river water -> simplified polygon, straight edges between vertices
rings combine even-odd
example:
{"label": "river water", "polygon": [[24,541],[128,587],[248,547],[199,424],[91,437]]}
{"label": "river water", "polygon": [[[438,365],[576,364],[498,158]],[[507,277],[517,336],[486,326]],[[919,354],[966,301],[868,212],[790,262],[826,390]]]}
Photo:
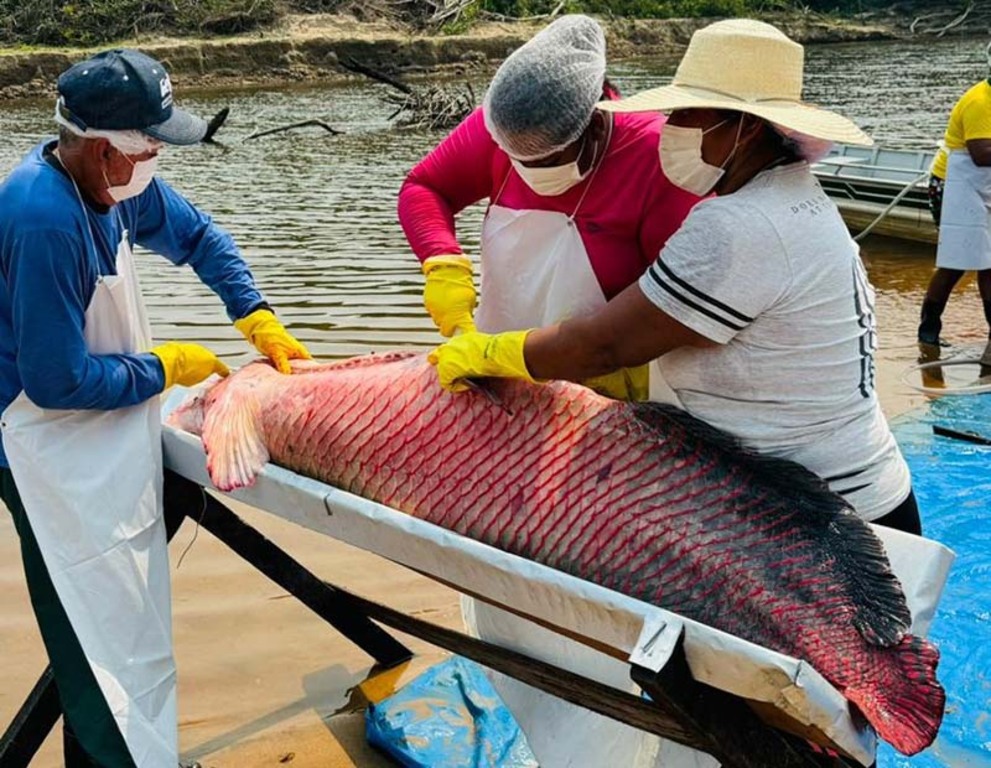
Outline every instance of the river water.
{"label": "river water", "polygon": [[[186,107],[207,115],[229,105],[232,112],[220,135],[229,147],[225,152],[209,146],[162,152],[161,174],[235,235],[264,291],[281,316],[318,357],[336,357],[401,347],[426,347],[439,340],[421,305],[421,276],[396,219],[396,193],[407,170],[442,136],[438,133],[393,130],[388,119],[393,107],[381,100],[382,85],[359,85],[271,90],[195,93],[181,100]],[[900,146],[934,146],[955,98],[984,72],[980,44],[949,41],[922,46],[897,43],[809,47],[807,99],[845,112],[883,142]],[[865,245],[864,257],[877,290],[880,323],[879,386],[889,415],[923,402],[923,397],[898,382],[898,375],[915,357],[914,331],[919,306],[932,265],[932,248],[874,239]],[[209,344],[234,365],[252,356],[212,295],[199,284],[189,270],[178,270],[148,255],[139,260],[156,339],[194,339]],[[52,128],[50,103],[29,103],[0,109],[0,175],[6,174],[24,152]],[[968,278],[946,311],[947,336],[957,344],[975,344],[985,331],[974,284]],[[620,62],[609,73],[626,93],[667,82],[674,70],[673,59]],[[253,131],[317,117],[346,132],[336,137],[314,126],[245,142]],[[475,254],[483,207],[475,206],[460,216],[459,231],[464,247]]]}
{"label": "river water", "polygon": [[[265,294],[287,324],[320,359],[406,347],[427,348],[440,340],[421,305],[422,278],[396,219],[396,194],[407,170],[442,136],[438,133],[394,130],[388,122],[392,107],[381,99],[382,87],[370,84],[203,92],[189,91],[189,83],[179,83],[180,102],[205,116],[229,105],[232,113],[219,136],[228,149],[207,146],[163,152],[160,173],[234,235]],[[922,44],[879,43],[807,47],[806,99],[847,114],[883,143],[893,146],[931,147],[940,139],[950,107],[963,91],[987,73],[982,41],[946,40]],[[900,374],[916,357],[915,330],[919,308],[932,267],[934,248],[874,239],[863,244],[864,259],[878,294],[879,339],[878,382],[885,411],[891,416],[923,403],[925,398],[900,382]],[[218,301],[186,270],[175,269],[161,259],[143,253],[139,266],[156,339],[194,339],[215,348],[232,366],[247,362],[254,354],[230,325]],[[0,111],[0,177],[7,173],[39,138],[52,132],[50,102],[5,103]],[[969,278],[958,287],[945,316],[945,334],[955,346],[973,347],[987,335],[975,284]],[[668,82],[677,61],[661,59],[618,62],[610,68],[610,77],[627,93]],[[955,765],[991,765],[991,736],[986,722],[954,729]],[[345,132],[335,137],[315,126],[244,142],[252,131],[318,117]],[[460,215],[459,230],[464,247],[476,254],[482,207],[476,206]],[[924,757],[911,765],[944,765]],[[881,765],[901,765],[885,752]],[[974,589],[991,591],[985,572],[985,584]]]}

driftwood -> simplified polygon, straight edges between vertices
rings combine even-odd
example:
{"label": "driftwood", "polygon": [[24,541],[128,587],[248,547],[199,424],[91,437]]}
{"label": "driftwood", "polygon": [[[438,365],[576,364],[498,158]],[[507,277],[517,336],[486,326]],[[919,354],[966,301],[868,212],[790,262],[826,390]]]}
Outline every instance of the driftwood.
{"label": "driftwood", "polygon": [[341,66],[349,70],[366,76],[370,78],[388,85],[406,94],[412,94],[413,90],[412,87],[386,74],[371,68],[361,63],[351,57],[348,57],[340,61]]}
{"label": "driftwood", "polygon": [[[388,19],[423,30],[436,30],[446,24],[457,23],[466,11],[477,4],[476,0],[336,0],[334,11],[338,13],[349,13],[360,20],[377,19]],[[326,10],[322,7],[314,7],[309,10]]]}
{"label": "driftwood", "polygon": [[566,0],[561,0],[557,5],[550,13],[534,15],[522,17],[510,16],[485,10],[479,11],[479,16],[483,18],[504,22],[524,22],[554,19],[566,5]]}
{"label": "driftwood", "polygon": [[991,22],[991,3],[986,0],[972,0],[961,13],[959,7],[926,12],[915,17],[908,28],[910,34],[918,36],[932,36],[938,38],[948,34],[985,34]]}
{"label": "driftwood", "polygon": [[966,19],[974,8],[974,4],[972,2],[963,13],[946,25],[937,33],[936,37],[941,37],[949,30],[961,25]]}
{"label": "driftwood", "polygon": [[202,140],[203,143],[214,144],[221,146],[213,137],[227,119],[230,109],[229,107],[224,107],[215,115],[210,119],[207,126],[207,130]]}
{"label": "driftwood", "polygon": [[424,88],[416,88],[351,58],[340,60],[341,66],[387,85],[397,90],[399,94],[387,92],[382,99],[396,108],[388,118],[403,127],[434,129],[450,128],[461,122],[475,107],[476,101],[474,92],[470,84],[465,82],[462,90],[434,85]]}
{"label": "driftwood", "polygon": [[254,132],[243,140],[246,141],[265,136],[302,127],[315,126],[322,128],[332,135],[338,135],[344,132],[331,126],[323,120],[317,119],[306,120],[269,129]]}
{"label": "driftwood", "polygon": [[463,12],[475,4],[477,0],[442,0],[442,2],[433,2],[433,0],[426,0],[426,5],[433,8],[433,12],[428,19],[428,25],[438,27],[446,23],[458,23]]}

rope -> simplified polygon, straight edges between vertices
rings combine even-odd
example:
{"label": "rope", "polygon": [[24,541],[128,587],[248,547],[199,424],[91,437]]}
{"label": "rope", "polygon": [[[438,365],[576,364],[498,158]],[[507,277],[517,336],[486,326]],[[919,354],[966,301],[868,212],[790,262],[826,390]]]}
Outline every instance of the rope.
{"label": "rope", "polygon": [[859,242],[871,232],[875,227],[904,197],[917,183],[927,178],[930,174],[928,169],[921,174],[913,179],[899,192],[882,212],[863,230],[853,238],[855,242]]}
{"label": "rope", "polygon": [[991,377],[981,377],[976,381],[984,381],[985,383],[956,387],[931,387],[914,383],[908,380],[911,374],[939,367],[944,367],[964,365],[980,365],[980,357],[962,357],[943,360],[939,360],[911,365],[904,370],[901,376],[902,383],[911,388],[924,394],[932,396],[965,395],[977,395],[991,392]]}

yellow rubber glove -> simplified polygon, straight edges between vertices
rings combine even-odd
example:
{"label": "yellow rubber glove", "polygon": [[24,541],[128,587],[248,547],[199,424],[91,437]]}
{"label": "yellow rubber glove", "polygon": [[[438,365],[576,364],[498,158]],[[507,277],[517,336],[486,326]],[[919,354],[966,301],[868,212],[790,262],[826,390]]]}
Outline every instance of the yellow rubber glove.
{"label": "yellow rubber glove", "polygon": [[270,359],[277,369],[284,374],[290,374],[289,359],[313,359],[304,345],[294,338],[270,310],[260,309],[234,322],[235,326],[258,351]]}
{"label": "yellow rubber glove", "polygon": [[484,377],[514,378],[534,382],[526,367],[523,352],[524,341],[529,331],[513,331],[496,334],[486,334],[471,330],[438,347],[428,355],[428,361],[437,367],[438,376],[442,387],[455,393],[468,389],[465,379]]}
{"label": "yellow rubber glove", "polygon": [[149,350],[161,361],[165,376],[164,390],[176,384],[187,386],[196,385],[215,373],[225,377],[230,373],[228,367],[210,350],[196,343],[176,342],[167,342]]}
{"label": "yellow rubber glove", "polygon": [[458,330],[468,332],[475,330],[472,313],[476,305],[476,292],[473,281],[471,261],[462,255],[442,255],[428,258],[421,267],[426,279],[423,297],[424,305],[441,334],[446,337],[452,337]]}
{"label": "yellow rubber glove", "polygon": [[633,368],[623,368],[612,373],[585,380],[581,383],[601,394],[614,399],[628,401],[646,401],[649,397],[648,365],[643,365]]}

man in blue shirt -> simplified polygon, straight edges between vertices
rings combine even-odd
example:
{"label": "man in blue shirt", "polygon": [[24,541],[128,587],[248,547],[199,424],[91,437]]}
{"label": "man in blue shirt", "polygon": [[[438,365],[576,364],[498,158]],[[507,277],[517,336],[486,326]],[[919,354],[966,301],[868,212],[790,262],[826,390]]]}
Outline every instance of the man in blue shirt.
{"label": "man in blue shirt", "polygon": [[32,603],[52,664],[65,718],[65,758],[68,766],[176,766],[178,759],[168,566],[161,503],[162,476],[158,394],[173,384],[195,385],[212,374],[227,375],[226,366],[209,350],[195,343],[170,342],[153,347],[130,251],[135,242],[179,265],[188,265],[220,297],[236,327],[283,372],[289,373],[289,359],[310,357],[305,348],[285,330],[263,298],[231,236],[153,173],[163,145],[194,145],[205,136],[205,121],[174,107],[170,78],[161,63],[132,49],[103,52],[70,68],[59,77],[56,119],[60,127],[58,140],[39,144],[0,186],[0,496],[15,518]]}

